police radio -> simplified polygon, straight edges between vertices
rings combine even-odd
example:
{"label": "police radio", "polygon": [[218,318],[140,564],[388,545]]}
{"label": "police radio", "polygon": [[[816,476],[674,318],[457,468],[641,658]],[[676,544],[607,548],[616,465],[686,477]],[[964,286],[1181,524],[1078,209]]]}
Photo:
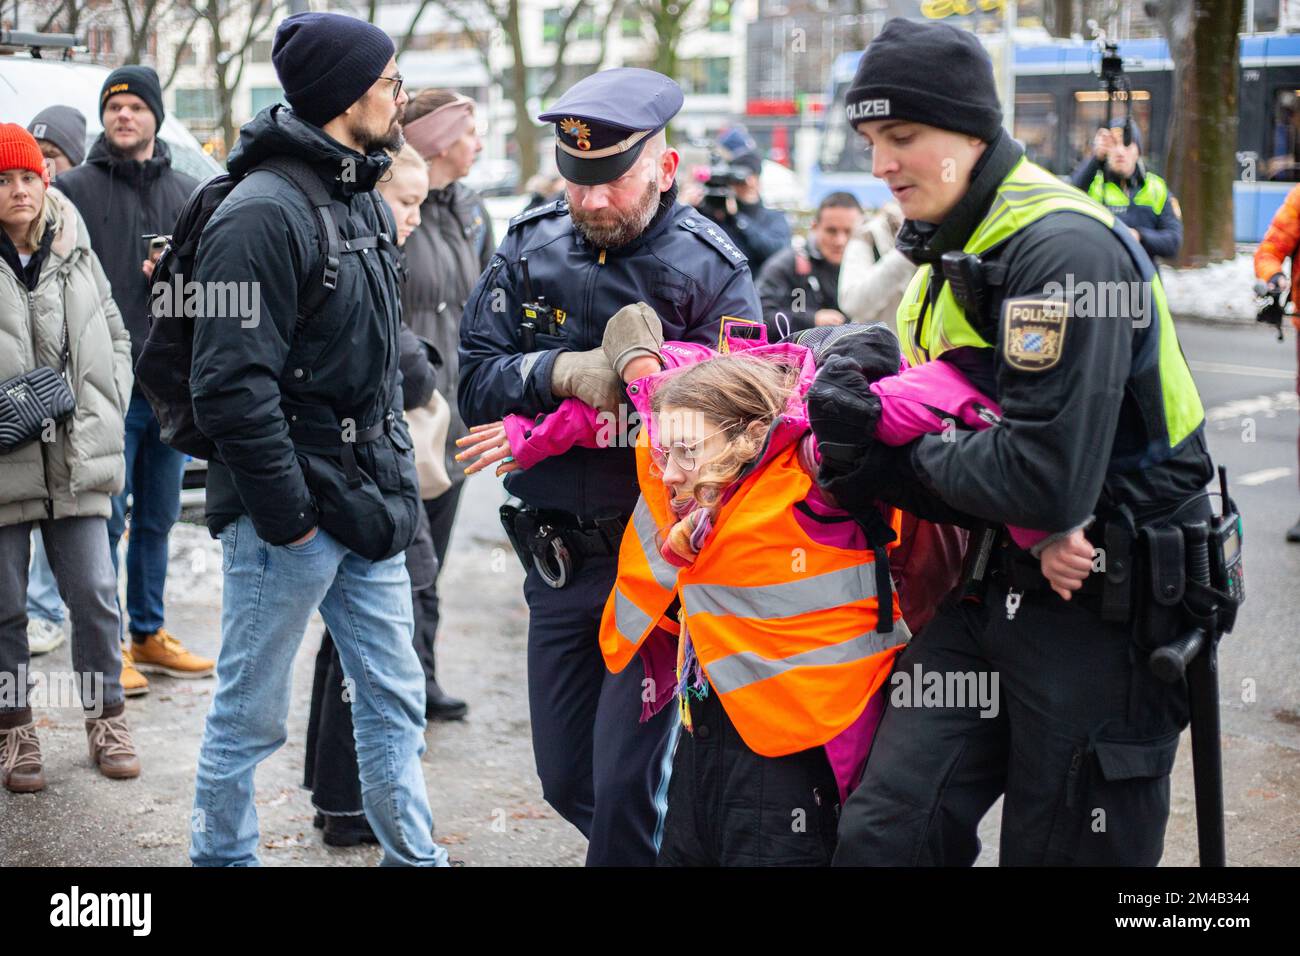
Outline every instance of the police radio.
{"label": "police radio", "polygon": [[544,297],[534,297],[526,256],[519,260],[523,283],[524,299],[522,306],[523,318],[521,322],[521,336],[524,353],[536,351],[536,336],[539,329],[544,329],[547,334],[554,336],[559,334],[554,308],[545,303]]}
{"label": "police radio", "polygon": [[1228,492],[1225,466],[1218,466],[1221,504],[1220,515],[1211,520],[1209,551],[1210,578],[1212,587],[1226,595],[1230,600],[1219,608],[1219,629],[1223,632],[1231,632],[1237,611],[1245,598],[1241,519]]}

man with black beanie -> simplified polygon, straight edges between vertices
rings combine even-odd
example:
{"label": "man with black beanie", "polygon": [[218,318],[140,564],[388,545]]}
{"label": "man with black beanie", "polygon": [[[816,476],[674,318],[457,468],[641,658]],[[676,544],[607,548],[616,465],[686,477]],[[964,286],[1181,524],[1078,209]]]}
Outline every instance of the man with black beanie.
{"label": "man with black beanie", "polygon": [[[197,865],[249,865],[257,862],[258,831],[254,797],[255,767],[284,743],[294,658],[311,614],[320,609],[352,692],[351,714],[365,815],[390,865],[447,866],[447,853],[432,838],[433,821],[419,758],[424,751],[425,682],[413,642],[412,597],[404,553],[416,536],[421,504],[410,436],[402,414],[399,362],[400,270],[392,214],[373,189],[392,163],[385,150],[403,145],[400,123],[407,99],[388,35],[365,21],[334,13],[303,13],[279,23],[271,57],[290,106],[269,106],[243,127],[227,166],[237,183],[204,227],[194,267],[199,286],[249,288],[259,298],[260,322],[208,315],[195,320],[191,385],[195,422],[217,449],[208,474],[205,521],[223,548],[223,613],[217,689],[207,718],[196,778],[191,860]],[[319,306],[305,301],[320,286],[332,287]],[[329,232],[337,232],[336,257],[327,254]],[[330,218],[316,213],[309,189]]]}
{"label": "man with black beanie", "polygon": [[[906,215],[897,247],[920,267],[897,313],[900,336],[909,362],[949,361],[1000,405],[1001,420],[985,431],[948,430],[895,449],[862,439],[873,419],[864,371],[848,356],[829,357],[809,393],[810,419],[824,459],[817,479],[844,507],[865,515],[883,501],[924,518],[969,526],[975,553],[960,594],[951,595],[900,656],[862,781],[842,809],[836,863],[866,865],[971,865],[979,854],[978,823],[999,796],[1004,796],[1000,860],[1004,864],[1157,864],[1169,810],[1169,775],[1188,708],[1185,686],[1159,682],[1148,669],[1148,653],[1181,632],[1177,609],[1149,605],[1142,552],[1143,530],[1169,520],[1192,521],[1208,511],[1201,493],[1213,472],[1203,433],[1203,412],[1149,258],[1112,214],[1026,159],[1003,128],[990,62],[974,36],[949,26],[895,20],[869,45],[846,97],[846,116],[871,147],[874,174],[885,181]],[[1037,529],[1042,538],[1027,552],[1007,536],[1006,525]],[[1112,574],[1094,574],[1094,546],[1105,543]],[[1124,298],[1097,296],[1112,287],[1133,292]]]}
{"label": "man with black beanie", "polygon": [[[180,209],[198,182],[173,168],[168,145],[157,135],[165,117],[158,75],[149,67],[130,65],[113,70],[103,84],[99,98],[103,132],[93,144],[84,163],[60,175],[54,184],[75,203],[87,225],[92,248],[101,261],[131,339],[133,364],[139,357],[150,328],[149,293],[152,264],[146,234],[170,234]],[[126,417],[126,479],[124,491],[114,498],[108,529],[114,567],[118,567],[118,544],[126,529],[127,501],[131,501],[131,526],[126,555],[126,603],[129,637],[124,643],[122,682],[128,697],[148,693],[148,681],[142,672],[164,673],[174,677],[200,678],[212,675],[215,661],[191,653],[164,628],[164,591],[168,568],[168,538],[178,516],[185,456],[162,443],[157,418],[138,387],[133,389]]]}

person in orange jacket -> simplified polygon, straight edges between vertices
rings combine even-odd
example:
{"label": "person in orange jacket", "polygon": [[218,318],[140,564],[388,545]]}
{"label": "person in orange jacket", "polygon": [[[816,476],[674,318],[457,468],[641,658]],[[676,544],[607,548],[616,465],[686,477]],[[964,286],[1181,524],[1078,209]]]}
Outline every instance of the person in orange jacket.
{"label": "person in orange jacket", "polygon": [[[1291,258],[1294,271],[1297,251],[1300,246],[1300,184],[1289,192],[1270,224],[1254,255],[1255,276],[1269,285],[1272,292],[1284,292],[1290,287],[1292,301],[1298,308],[1292,316],[1293,325],[1300,331],[1300,288],[1292,284],[1282,270],[1284,260]],[[1300,544],[1300,519],[1286,533],[1286,541]],[[1300,394],[1300,335],[1297,335],[1297,393]],[[1300,454],[1300,438],[1298,438],[1298,454]]]}

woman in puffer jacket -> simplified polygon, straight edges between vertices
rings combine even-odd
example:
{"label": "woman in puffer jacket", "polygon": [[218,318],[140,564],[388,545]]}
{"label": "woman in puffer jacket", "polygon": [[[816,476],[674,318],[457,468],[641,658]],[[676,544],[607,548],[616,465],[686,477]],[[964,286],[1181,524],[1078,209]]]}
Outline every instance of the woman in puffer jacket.
{"label": "woman in puffer jacket", "polygon": [[[11,380],[40,366],[62,369],[66,341],[66,378],[75,397],[75,412],[58,423],[48,418],[38,439],[0,450],[0,783],[15,793],[41,790],[46,783],[31,705],[36,682],[30,672],[25,606],[31,528],[38,523],[54,574],[72,620],[72,657],[92,762],[105,776],[118,779],[137,777],[141,767],[124,717],[116,581],[109,553],[107,529],[111,498],[124,484],[124,413],[132,386],[130,341],[82,219],[70,201],[49,186],[41,151],[30,134],[15,124],[0,124],[0,407],[0,419],[12,414],[19,398]],[[46,680],[51,693],[66,682]]]}

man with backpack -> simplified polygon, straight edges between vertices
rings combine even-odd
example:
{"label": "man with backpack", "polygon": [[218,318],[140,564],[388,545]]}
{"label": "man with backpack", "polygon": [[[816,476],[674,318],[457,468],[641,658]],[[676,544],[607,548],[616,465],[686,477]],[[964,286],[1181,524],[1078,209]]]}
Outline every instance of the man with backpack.
{"label": "man with backpack", "polygon": [[[129,64],[110,73],[100,92],[100,114],[104,129],[82,164],[60,175],[55,184],[75,204],[86,223],[92,248],[102,263],[131,340],[133,364],[139,357],[150,328],[147,234],[169,234],[180,210],[198,182],[173,168],[167,144],[157,135],[165,118],[159,77],[150,67]],[[190,652],[164,628],[164,598],[170,530],[178,518],[185,456],[162,442],[156,417],[138,388],[134,388],[126,416],[126,479],[124,491],[113,498],[108,530],[111,555],[117,569],[118,544],[126,529],[126,504],[131,499],[131,525],[126,558],[126,608],[130,638],[123,643],[121,680],[127,697],[148,693],[148,681],[141,672],[163,673],[178,678],[210,677],[215,662]]]}
{"label": "man with backpack", "polygon": [[[207,524],[223,545],[224,594],[218,686],[206,723],[196,782],[190,858],[198,865],[256,865],[255,767],[285,742],[293,660],[311,613],[318,608],[335,641],[350,688],[364,808],[390,864],[447,865],[446,851],[432,840],[432,819],[419,760],[424,748],[424,680],[413,645],[412,602],[403,553],[415,536],[420,502],[411,443],[402,415],[399,369],[400,286],[392,217],[372,190],[391,162],[383,149],[400,147],[404,95],[390,37],[366,22],[336,14],[304,13],[280,23],[271,57],[290,107],[272,106],[247,123],[229,160],[230,177],[207,188],[227,192],[204,225],[204,195],[195,196],[176,224],[176,261],[160,264],[162,274],[183,266],[194,228],[201,229],[192,279],[208,299],[193,324],[191,378],[193,426],[213,444],[207,488]],[[210,290],[252,295],[256,308],[230,316]],[[163,425],[184,432],[186,405],[177,401]]]}

